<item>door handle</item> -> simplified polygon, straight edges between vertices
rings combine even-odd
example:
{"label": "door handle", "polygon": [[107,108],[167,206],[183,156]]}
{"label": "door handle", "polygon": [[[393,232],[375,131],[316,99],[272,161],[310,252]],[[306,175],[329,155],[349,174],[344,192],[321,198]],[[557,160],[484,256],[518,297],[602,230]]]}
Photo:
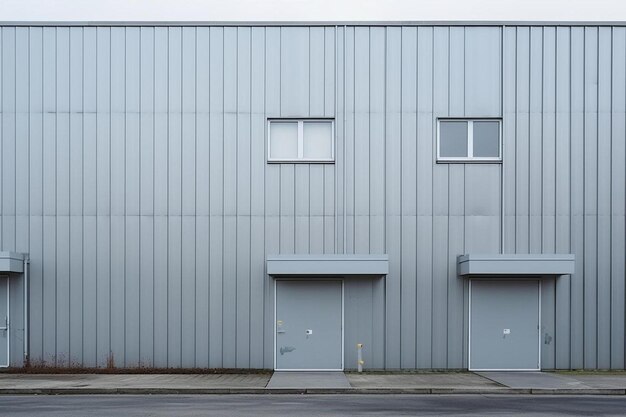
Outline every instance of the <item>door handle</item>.
{"label": "door handle", "polygon": [[284,322],[281,320],[277,320],[276,325],[276,332],[280,334],[285,333],[286,333],[285,329],[283,327]]}

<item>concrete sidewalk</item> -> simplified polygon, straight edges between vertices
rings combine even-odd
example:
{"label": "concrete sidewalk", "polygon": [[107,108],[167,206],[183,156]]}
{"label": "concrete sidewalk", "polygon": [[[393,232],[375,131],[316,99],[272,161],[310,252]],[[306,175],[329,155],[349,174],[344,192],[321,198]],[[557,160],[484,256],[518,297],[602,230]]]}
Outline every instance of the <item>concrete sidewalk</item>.
{"label": "concrete sidewalk", "polygon": [[294,388],[299,389],[350,389],[352,387],[344,372],[338,371],[329,372],[319,371],[305,371],[301,372],[285,371],[275,371],[266,387],[266,388],[271,389],[279,388],[284,389],[290,389]]}
{"label": "concrete sidewalk", "polygon": [[470,372],[422,373],[398,372],[378,373],[346,373],[348,384],[337,385],[337,375],[329,375],[328,385],[324,385],[324,376],[298,378],[294,375],[282,377],[281,381],[270,384],[271,373],[237,374],[20,374],[0,373],[0,395],[31,394],[288,394],[511,394],[594,395],[626,395],[626,373],[599,373],[506,372],[474,373]]}
{"label": "concrete sidewalk", "polygon": [[247,393],[264,392],[272,373],[262,374],[115,374],[0,374],[0,394],[184,394],[208,394],[212,393],[217,394],[235,393],[241,391]]}

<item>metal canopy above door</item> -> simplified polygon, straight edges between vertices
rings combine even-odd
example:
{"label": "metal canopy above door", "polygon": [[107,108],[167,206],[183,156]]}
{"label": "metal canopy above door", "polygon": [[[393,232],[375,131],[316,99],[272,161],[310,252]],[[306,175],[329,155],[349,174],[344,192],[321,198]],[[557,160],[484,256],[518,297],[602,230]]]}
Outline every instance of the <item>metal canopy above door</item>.
{"label": "metal canopy above door", "polygon": [[24,259],[28,257],[22,253],[8,252],[0,252],[0,273],[15,273],[20,274],[24,272]]}
{"label": "metal canopy above door", "polygon": [[575,254],[466,254],[458,256],[457,261],[458,276],[463,277],[474,275],[499,277],[516,275],[517,276],[535,276],[558,275],[570,275],[574,273],[575,269]]}
{"label": "metal canopy above door", "polygon": [[322,278],[330,276],[348,276],[352,275],[365,276],[369,275],[383,276],[389,273],[389,260],[388,255],[274,255],[266,258],[267,274],[274,277],[281,276],[306,276],[308,279],[317,277]]}

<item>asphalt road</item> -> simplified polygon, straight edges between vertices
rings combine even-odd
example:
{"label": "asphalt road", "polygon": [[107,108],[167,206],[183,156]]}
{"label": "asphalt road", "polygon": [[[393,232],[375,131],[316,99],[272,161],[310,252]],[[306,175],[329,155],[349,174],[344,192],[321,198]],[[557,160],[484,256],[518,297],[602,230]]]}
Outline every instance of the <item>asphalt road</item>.
{"label": "asphalt road", "polygon": [[100,396],[78,395],[74,396],[0,396],[0,416],[63,416],[67,417],[104,416],[231,416],[365,416],[375,415],[394,416],[419,415],[438,415],[453,416],[486,415],[503,416],[512,415],[557,416],[565,415],[582,416],[623,416],[626,412],[626,396],[533,396],[517,395],[513,396],[495,395],[296,395],[202,395],[184,396],[172,395],[118,396],[112,395]]}

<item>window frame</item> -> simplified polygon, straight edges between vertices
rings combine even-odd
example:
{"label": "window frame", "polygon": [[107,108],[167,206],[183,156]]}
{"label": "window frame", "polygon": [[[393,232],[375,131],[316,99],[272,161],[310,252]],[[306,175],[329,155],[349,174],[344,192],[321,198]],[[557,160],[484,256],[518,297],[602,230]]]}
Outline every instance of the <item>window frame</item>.
{"label": "window frame", "polygon": [[[334,118],[267,118],[267,139],[266,143],[267,149],[267,162],[270,163],[325,163],[324,164],[335,163],[335,122]],[[331,158],[304,158],[304,122],[323,122],[331,124]],[[298,145],[297,143],[298,155],[296,158],[271,158],[271,123],[293,123],[297,121],[298,127]]]}
{"label": "window frame", "polygon": [[[443,117],[437,118],[436,147],[436,163],[502,163],[503,141],[503,134],[502,130],[503,120],[499,117],[478,117],[474,118]],[[464,157],[442,157],[440,154],[440,144],[441,122],[467,122],[467,143],[468,155]],[[499,155],[496,157],[477,157],[473,155],[474,146],[473,139],[473,122],[482,122],[483,121],[498,122],[499,142]]]}

